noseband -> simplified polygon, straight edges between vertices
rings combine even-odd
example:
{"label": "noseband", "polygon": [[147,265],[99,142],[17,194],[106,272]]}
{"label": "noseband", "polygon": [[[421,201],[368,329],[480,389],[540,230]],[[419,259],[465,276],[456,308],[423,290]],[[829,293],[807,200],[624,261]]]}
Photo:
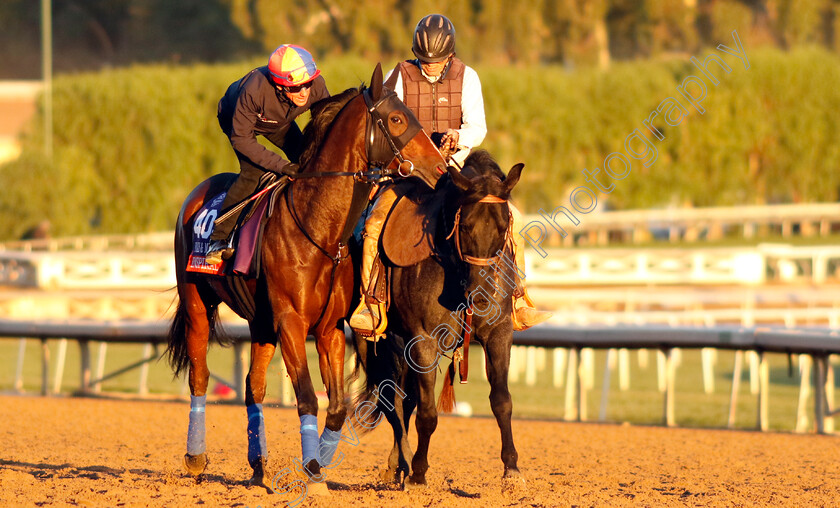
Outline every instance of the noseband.
{"label": "noseband", "polygon": [[[459,207],[456,213],[453,228],[449,235],[445,238],[448,240],[454,236],[454,241],[459,258],[468,264],[476,266],[489,266],[497,264],[500,256],[498,255],[487,258],[481,258],[463,254],[460,243],[460,221],[461,207]],[[477,202],[479,203],[502,204],[508,202],[497,196],[487,195]],[[512,239],[511,233],[513,218],[512,214],[509,210],[509,219],[508,226],[505,233],[505,245]]]}

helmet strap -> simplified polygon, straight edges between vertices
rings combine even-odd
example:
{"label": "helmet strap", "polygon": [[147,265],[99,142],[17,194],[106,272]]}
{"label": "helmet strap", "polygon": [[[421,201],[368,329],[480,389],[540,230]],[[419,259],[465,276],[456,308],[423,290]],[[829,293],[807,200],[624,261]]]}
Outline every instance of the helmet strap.
{"label": "helmet strap", "polygon": [[454,57],[454,52],[453,55],[449,57],[447,64],[438,76],[434,77],[427,74],[423,69],[422,64],[424,63],[419,58],[415,60],[420,70],[422,75],[431,83],[436,83],[442,81],[445,77],[449,69],[451,68],[452,60]]}

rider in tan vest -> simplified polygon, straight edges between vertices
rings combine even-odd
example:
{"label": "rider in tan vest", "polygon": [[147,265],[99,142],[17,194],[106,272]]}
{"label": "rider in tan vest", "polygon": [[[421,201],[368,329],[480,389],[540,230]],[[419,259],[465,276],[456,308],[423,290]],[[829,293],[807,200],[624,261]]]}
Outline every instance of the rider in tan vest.
{"label": "rider in tan vest", "polygon": [[[445,16],[433,13],[421,19],[415,30],[412,49],[417,59],[400,62],[386,77],[385,82],[415,114],[426,132],[445,155],[449,154],[449,164],[460,168],[472,148],[481,143],[487,131],[480,82],[476,72],[455,56],[455,28]],[[350,326],[363,335],[376,338],[384,332],[386,326],[383,304],[365,302],[365,292],[369,285],[372,266],[378,251],[379,238],[384,221],[396,198],[395,191],[386,187],[379,195],[365,223],[362,268],[362,301],[350,319]],[[537,310],[525,292],[514,301],[514,321],[517,329],[526,329],[549,318],[551,313]],[[516,262],[524,274],[524,258],[520,235],[513,235],[516,240]],[[511,205],[515,230],[521,228],[521,213]]]}

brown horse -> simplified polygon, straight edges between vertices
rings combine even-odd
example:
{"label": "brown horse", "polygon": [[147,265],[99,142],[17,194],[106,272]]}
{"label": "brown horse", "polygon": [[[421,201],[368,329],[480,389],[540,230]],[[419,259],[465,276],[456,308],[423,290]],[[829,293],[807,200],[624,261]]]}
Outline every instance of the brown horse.
{"label": "brown horse", "polygon": [[[345,334],[342,326],[355,293],[353,265],[347,258],[347,224],[355,224],[368,197],[372,183],[384,175],[404,175],[415,168],[422,179],[433,180],[445,169],[445,162],[408,108],[389,90],[383,88],[381,67],[377,65],[369,88],[349,89],[312,107],[312,119],[305,130],[307,148],[301,159],[302,173],[295,177],[264,226],[259,275],[244,284],[255,303],[249,323],[251,338],[251,365],[246,380],[246,406],[248,418],[248,459],[253,471],[252,483],[263,485],[267,452],[262,406],[266,388],[266,371],[278,343],[295,392],[301,424],[302,462],[311,476],[318,477],[321,467],[331,462],[346,414],[344,387]],[[214,175],[194,189],[183,205],[176,225],[175,248],[179,302],[170,332],[168,354],[176,376],[189,367],[189,384],[192,397],[185,464],[189,474],[200,475],[207,466],[204,433],[204,405],[209,376],[206,357],[210,335],[214,335],[219,303],[224,302],[243,317],[248,316],[233,297],[232,278],[186,272],[187,259],[193,247],[191,238],[197,210],[231,185],[233,174]],[[329,397],[325,429],[318,439],[317,400],[306,359],[305,340],[310,332],[316,340],[320,372]]]}

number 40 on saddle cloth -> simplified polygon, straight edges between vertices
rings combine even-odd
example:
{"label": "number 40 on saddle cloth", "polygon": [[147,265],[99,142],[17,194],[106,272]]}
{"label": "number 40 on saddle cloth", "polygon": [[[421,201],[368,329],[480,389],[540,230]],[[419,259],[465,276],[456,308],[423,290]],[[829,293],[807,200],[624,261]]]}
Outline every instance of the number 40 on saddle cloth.
{"label": "number 40 on saddle cloth", "polygon": [[210,241],[209,238],[213,230],[214,222],[218,216],[223,202],[227,192],[224,192],[205,203],[195,217],[193,225],[193,247],[189,257],[187,271],[218,275],[223,275],[225,265],[227,261],[214,265],[206,264],[205,259],[209,246]]}
{"label": "number 40 on saddle cloth", "polygon": [[220,264],[212,265],[206,263],[205,259],[210,243],[209,239],[214,227],[214,222],[219,215],[226,193],[224,192],[205,203],[195,216],[193,228],[193,248],[190,254],[186,271],[223,276],[229,273],[227,269],[229,263],[233,263],[233,273],[239,275],[247,275],[252,272],[253,259],[261,229],[260,223],[268,204],[268,199],[261,200],[251,216],[239,229],[237,234],[236,247],[234,258],[224,261]]}

